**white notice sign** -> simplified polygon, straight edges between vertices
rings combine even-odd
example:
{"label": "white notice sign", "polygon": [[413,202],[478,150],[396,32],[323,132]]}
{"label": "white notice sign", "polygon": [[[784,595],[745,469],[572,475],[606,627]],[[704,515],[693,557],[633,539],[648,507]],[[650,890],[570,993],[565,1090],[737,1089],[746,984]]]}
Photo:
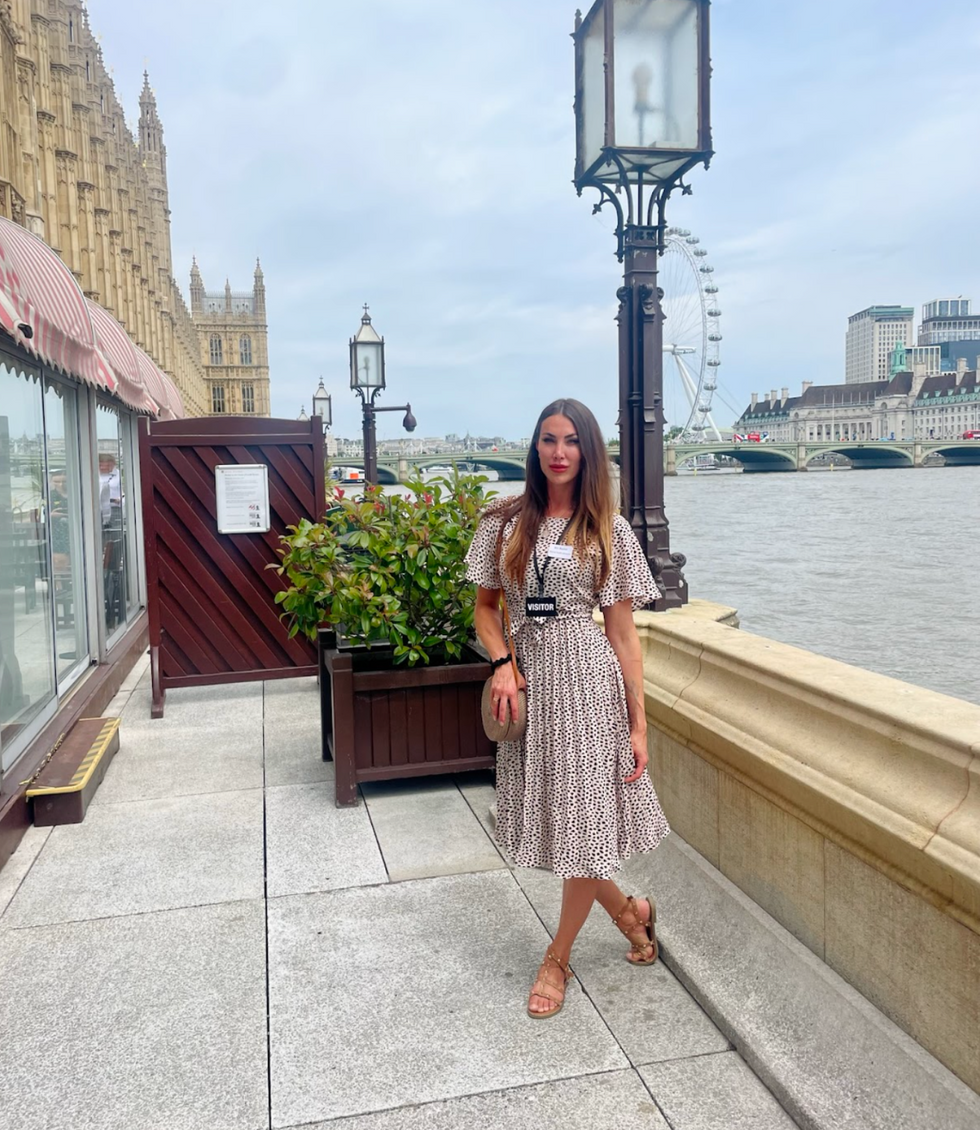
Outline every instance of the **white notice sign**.
{"label": "white notice sign", "polygon": [[220,465],[215,468],[215,476],[218,532],[225,534],[248,533],[264,533],[270,530],[268,476],[268,469],[266,465],[245,464],[241,465]]}

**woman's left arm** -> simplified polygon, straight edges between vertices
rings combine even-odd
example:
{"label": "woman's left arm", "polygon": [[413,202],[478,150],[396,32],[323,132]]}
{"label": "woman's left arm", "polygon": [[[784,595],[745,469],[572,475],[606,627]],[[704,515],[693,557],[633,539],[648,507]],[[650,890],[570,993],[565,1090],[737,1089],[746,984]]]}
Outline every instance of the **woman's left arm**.
{"label": "woman's left arm", "polygon": [[633,619],[632,600],[625,599],[603,609],[606,635],[618,658],[623,675],[630,725],[631,745],[636,765],[634,772],[624,780],[627,784],[638,780],[646,770],[648,760],[647,745],[647,727],[644,696],[644,687],[641,648]]}

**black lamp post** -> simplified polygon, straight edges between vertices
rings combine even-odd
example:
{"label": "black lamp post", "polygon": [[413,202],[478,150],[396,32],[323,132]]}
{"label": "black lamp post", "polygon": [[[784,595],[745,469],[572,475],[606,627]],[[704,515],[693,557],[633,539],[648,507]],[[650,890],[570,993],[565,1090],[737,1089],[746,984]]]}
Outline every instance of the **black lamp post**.
{"label": "black lamp post", "polygon": [[412,413],[410,404],[402,406],[382,407],[375,406],[374,399],[385,387],[385,369],[384,338],[378,335],[371,322],[367,304],[365,304],[360,328],[349,344],[350,350],[351,388],[359,394],[362,404],[365,479],[371,483],[377,483],[377,459],[375,414],[384,411],[406,411],[402,426],[409,432],[413,432],[418,424]]}
{"label": "black lamp post", "polygon": [[618,290],[620,455],[623,511],[641,543],[663,596],[653,605],[658,611],[687,603],[688,591],[683,575],[684,554],[670,552],[668,523],[664,513],[663,388],[663,293],[657,286],[657,264],[664,247],[666,201],[675,187],[690,192],[681,178],[698,164],[707,165],[712,155],[709,112],[709,0],[596,0],[584,18],[577,12],[573,37],[575,46],[576,188],[596,187],[602,195],[594,211],[611,204],[617,217],[617,256],[624,263],[624,285]]}

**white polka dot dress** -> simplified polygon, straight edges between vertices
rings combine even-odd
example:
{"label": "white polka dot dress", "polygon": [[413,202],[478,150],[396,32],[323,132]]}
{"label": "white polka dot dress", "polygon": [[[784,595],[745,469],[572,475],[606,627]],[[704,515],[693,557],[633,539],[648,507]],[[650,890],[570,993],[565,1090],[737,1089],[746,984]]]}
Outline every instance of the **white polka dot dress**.
{"label": "white polka dot dress", "polygon": [[[558,617],[532,620],[524,615],[526,594],[537,592],[537,580],[531,562],[521,590],[507,577],[504,587],[515,636],[518,663],[527,680],[528,720],[523,740],[498,745],[496,834],[499,844],[518,867],[546,867],[561,877],[611,878],[632,853],[653,850],[670,830],[647,773],[628,785],[623,780],[635,770],[622,672],[616,654],[592,616],[594,609],[631,598],[634,609],[647,605],[659,595],[634,533],[622,515],[614,518],[611,573],[600,591],[595,586],[597,560],[549,558],[544,590],[557,598]],[[501,520],[490,513],[481,521],[467,556],[469,581],[490,589],[501,588],[496,549]],[[538,563],[543,563],[549,547],[559,540],[567,522],[561,518],[544,518],[537,542]],[[505,530],[504,549],[516,523],[512,518]]]}

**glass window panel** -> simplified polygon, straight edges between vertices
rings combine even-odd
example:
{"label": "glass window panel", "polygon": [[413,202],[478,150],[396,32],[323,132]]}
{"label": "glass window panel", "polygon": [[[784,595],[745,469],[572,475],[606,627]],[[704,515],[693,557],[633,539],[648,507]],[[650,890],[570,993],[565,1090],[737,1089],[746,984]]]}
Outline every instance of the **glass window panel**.
{"label": "glass window panel", "polygon": [[137,495],[135,471],[138,450],[135,417],[125,411],[120,417],[121,429],[120,433],[122,458],[120,462],[122,482],[123,528],[126,546],[125,557],[125,597],[126,619],[131,620],[140,606],[139,570],[142,565],[138,542],[138,524],[136,518]]}
{"label": "glass window panel", "polygon": [[125,623],[127,602],[126,589],[126,529],[124,495],[123,441],[119,412],[113,407],[99,402],[96,415],[99,473],[98,489],[101,531],[102,600],[106,635],[110,636]]}
{"label": "glass window panel", "polygon": [[17,736],[54,702],[56,686],[46,538],[43,520],[45,485],[42,390],[39,373],[0,358],[0,748],[3,768],[8,768],[24,746]]}
{"label": "glass window panel", "polygon": [[358,343],[355,348],[355,357],[357,368],[357,386],[364,388],[374,388],[381,385],[381,366],[382,348],[379,343]]}
{"label": "glass window panel", "polygon": [[586,32],[582,47],[583,69],[580,113],[582,134],[580,138],[581,156],[583,163],[583,172],[590,167],[600,158],[605,138],[604,15],[601,8],[596,14]]}
{"label": "glass window panel", "polygon": [[615,144],[620,148],[647,147],[693,150],[698,149],[698,81],[697,6],[694,0],[615,0]]}
{"label": "glass window panel", "polygon": [[84,669],[89,653],[86,619],[83,525],[77,391],[57,382],[47,382],[45,390],[45,418],[48,458],[48,503],[46,524],[52,563],[51,588],[54,610],[55,660],[60,690],[71,681],[72,673]]}

